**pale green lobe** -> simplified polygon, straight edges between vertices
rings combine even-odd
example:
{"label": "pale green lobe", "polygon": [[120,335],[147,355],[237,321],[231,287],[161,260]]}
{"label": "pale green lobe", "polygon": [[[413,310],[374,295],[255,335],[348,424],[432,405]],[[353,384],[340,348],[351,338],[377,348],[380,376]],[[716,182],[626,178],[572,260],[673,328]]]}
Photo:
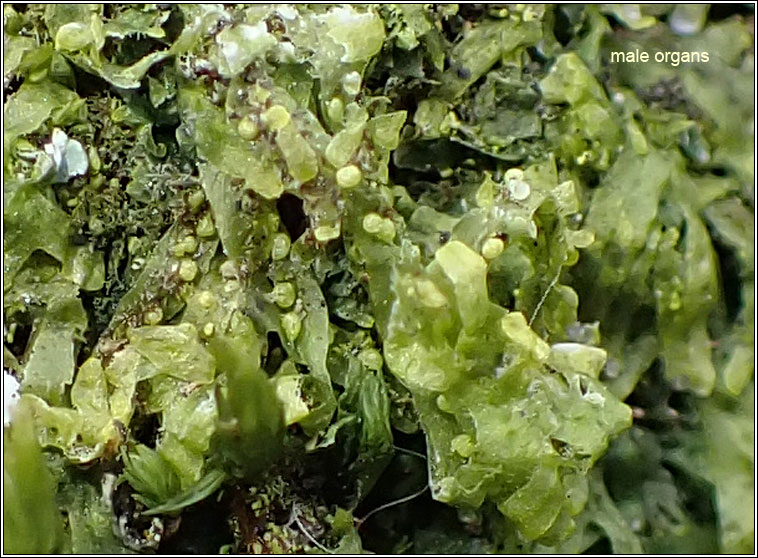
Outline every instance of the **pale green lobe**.
{"label": "pale green lobe", "polygon": [[277,378],[275,382],[277,396],[283,406],[284,420],[287,426],[301,422],[310,414],[310,409],[303,399],[302,387],[302,377],[296,375],[284,375]]}
{"label": "pale green lobe", "polygon": [[308,182],[318,175],[319,168],[317,155],[304,137],[300,134],[291,122],[277,131],[276,142],[284,157],[289,173],[293,179],[300,183]]}
{"label": "pale green lobe", "polygon": [[278,169],[269,160],[259,158],[248,142],[237,134],[232,124],[226,118],[222,110],[212,105],[196,91],[182,91],[180,95],[180,104],[193,115],[195,139],[200,155],[220,171],[232,176],[242,178],[251,189],[266,198],[276,198],[282,193],[283,187]]}
{"label": "pale green lobe", "polygon": [[607,354],[605,350],[597,347],[593,347],[576,343],[558,343],[551,346],[551,352],[548,360],[548,364],[558,370],[563,370],[578,373],[583,373],[597,379],[607,359]]}
{"label": "pale green lobe", "polygon": [[605,95],[601,87],[579,56],[573,53],[568,53],[558,57],[555,63],[546,77],[541,81],[540,86],[543,98],[548,103],[561,103],[566,102],[574,105],[591,99],[598,100],[605,100]]}
{"label": "pale green lobe", "polygon": [[201,384],[207,384],[213,380],[215,373],[215,360],[201,344],[196,330],[190,323],[173,326],[146,326],[132,330],[128,334],[129,340],[138,352],[152,362],[161,374],[165,374],[180,380]]}
{"label": "pale green lobe", "polygon": [[599,238],[612,240],[624,248],[634,250],[640,249],[645,243],[650,225],[657,214],[659,199],[669,179],[672,165],[664,154],[652,153],[646,157],[640,158],[627,151],[619,158],[607,176],[607,187],[599,190],[592,203],[586,222],[587,227],[595,232]]}
{"label": "pale green lobe", "polygon": [[366,61],[381,49],[385,35],[384,28],[381,18],[371,11],[363,13],[358,12],[351,6],[347,5],[333,8],[323,17],[329,27],[328,35],[345,49],[341,58],[342,62]]}
{"label": "pale green lobe", "polygon": [[219,46],[224,64],[220,66],[221,73],[226,77],[232,77],[238,74],[255,59],[264,55],[276,43],[276,39],[268,32],[264,21],[255,25],[241,24],[226,28],[216,36],[216,42]]}
{"label": "pale green lobe", "polygon": [[455,293],[458,304],[458,311],[462,319],[464,328],[475,328],[481,325],[483,315],[475,309],[485,307],[488,303],[486,281],[486,263],[481,256],[459,241],[452,241],[437,251],[435,258],[447,276],[455,286]]}
{"label": "pale green lobe", "polygon": [[359,123],[344,129],[337,133],[332,139],[326,149],[325,154],[328,161],[336,168],[340,168],[346,165],[360,145],[365,124]]}
{"label": "pale green lobe", "polygon": [[374,117],[368,122],[367,127],[374,143],[381,148],[392,150],[396,149],[399,144],[399,138],[401,129],[407,118],[407,111],[398,111]]}
{"label": "pale green lobe", "polygon": [[[557,472],[554,469],[539,467],[526,484],[498,506],[502,513],[516,521],[522,533],[529,539],[535,539],[544,534],[556,519],[561,510],[559,502],[563,492]],[[534,493],[539,494],[539,497],[535,498]]]}
{"label": "pale green lobe", "polygon": [[24,83],[15,94],[11,96],[4,106],[4,124],[3,128],[4,150],[9,149],[15,139],[35,131],[49,118],[55,119],[79,100],[78,94],[63,86],[49,80],[44,80],[36,83]]}

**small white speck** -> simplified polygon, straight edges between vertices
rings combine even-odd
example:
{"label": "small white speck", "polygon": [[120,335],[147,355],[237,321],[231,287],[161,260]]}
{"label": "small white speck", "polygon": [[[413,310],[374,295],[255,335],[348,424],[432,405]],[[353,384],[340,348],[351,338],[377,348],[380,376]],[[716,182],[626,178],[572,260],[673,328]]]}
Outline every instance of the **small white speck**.
{"label": "small white speck", "polygon": [[11,416],[20,399],[20,395],[19,391],[20,387],[20,383],[8,371],[4,371],[3,382],[4,403],[3,410],[3,418],[4,426],[9,426],[11,420]]}

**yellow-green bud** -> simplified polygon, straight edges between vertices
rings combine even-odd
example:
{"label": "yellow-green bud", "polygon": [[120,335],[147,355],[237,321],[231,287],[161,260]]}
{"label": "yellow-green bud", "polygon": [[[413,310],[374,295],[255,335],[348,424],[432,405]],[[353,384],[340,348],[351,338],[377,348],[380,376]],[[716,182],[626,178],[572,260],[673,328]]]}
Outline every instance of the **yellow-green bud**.
{"label": "yellow-green bud", "polygon": [[196,228],[196,232],[199,237],[204,238],[212,237],[215,233],[215,228],[210,214],[205,213],[198,221]]}
{"label": "yellow-green bud", "polygon": [[285,233],[276,233],[273,238],[272,245],[272,256],[273,260],[281,260],[285,258],[289,252],[291,244],[289,236]]}
{"label": "yellow-green bud", "polygon": [[198,244],[197,240],[194,236],[188,235],[183,239],[182,243],[187,253],[193,253],[197,250]]}
{"label": "yellow-green bud", "polygon": [[239,122],[237,128],[238,133],[243,139],[248,140],[253,140],[258,137],[259,133],[259,128],[257,123],[252,116],[249,115],[242,118]]}
{"label": "yellow-green bud", "polygon": [[392,242],[394,238],[396,233],[396,229],[395,224],[390,218],[384,218],[382,225],[382,229],[379,235],[382,239],[388,242]]}
{"label": "yellow-green bud", "polygon": [[302,322],[301,318],[296,311],[291,311],[281,316],[281,324],[285,335],[289,341],[294,342],[301,330]]}
{"label": "yellow-green bud", "polygon": [[101,166],[101,159],[100,159],[96,148],[92,146],[89,146],[88,151],[88,156],[91,174],[96,174],[100,172]]}
{"label": "yellow-green bud", "polygon": [[360,92],[361,84],[361,75],[357,72],[354,71],[349,73],[343,77],[343,88],[346,93],[351,96],[355,96]]}
{"label": "yellow-green bud", "polygon": [[203,190],[195,190],[188,198],[188,204],[191,211],[195,212],[199,210],[205,201],[205,196]]}
{"label": "yellow-green bud", "polygon": [[215,331],[215,325],[211,322],[209,322],[204,325],[202,329],[202,333],[203,337],[207,338],[212,337]]}
{"label": "yellow-green bud", "polygon": [[291,282],[285,282],[275,284],[271,296],[275,303],[282,308],[290,307],[295,302],[296,294],[295,289]]}
{"label": "yellow-green bud", "polygon": [[327,105],[327,114],[330,119],[334,122],[341,122],[344,114],[344,103],[339,97],[335,97],[331,99]]}
{"label": "yellow-green bud", "polygon": [[336,180],[338,185],[342,188],[351,188],[359,185],[362,179],[362,174],[359,168],[354,165],[349,165],[339,169],[336,174]]}
{"label": "yellow-green bud", "polygon": [[362,224],[364,230],[371,234],[375,234],[379,233],[382,229],[382,225],[383,219],[379,214],[373,212],[364,216]]}
{"label": "yellow-green bud", "polygon": [[376,213],[373,212],[366,215],[363,220],[362,225],[365,231],[378,237],[387,242],[392,242],[395,236],[396,230],[394,222],[389,218],[383,218]]}
{"label": "yellow-green bud", "polygon": [[510,168],[505,173],[505,181],[518,180],[523,180],[523,170],[519,168]]}
{"label": "yellow-green bud", "polygon": [[269,130],[276,131],[282,129],[290,123],[291,119],[290,114],[284,106],[280,105],[275,105],[263,112],[262,119]]}
{"label": "yellow-green bud", "polygon": [[215,297],[212,292],[206,290],[198,293],[198,301],[200,305],[204,308],[209,309],[213,307],[215,303]]}
{"label": "yellow-green bud", "polygon": [[193,280],[197,274],[198,270],[197,264],[193,260],[189,259],[183,259],[180,264],[178,273],[180,278],[184,281],[188,282]]}
{"label": "yellow-green bud", "polygon": [[188,254],[192,254],[196,251],[197,247],[197,239],[193,236],[189,235],[175,245],[173,251],[175,255],[179,257]]}
{"label": "yellow-green bud", "polygon": [[341,228],[339,222],[334,225],[322,225],[317,227],[314,231],[314,235],[317,241],[323,243],[337,238],[340,236]]}
{"label": "yellow-green bud", "polygon": [[504,249],[504,244],[502,240],[498,238],[488,238],[483,244],[481,251],[482,255],[485,259],[490,260],[494,259],[502,253]]}
{"label": "yellow-green bud", "polygon": [[156,325],[160,323],[163,317],[163,313],[161,307],[156,307],[147,311],[144,316],[144,320],[145,324],[150,325]]}

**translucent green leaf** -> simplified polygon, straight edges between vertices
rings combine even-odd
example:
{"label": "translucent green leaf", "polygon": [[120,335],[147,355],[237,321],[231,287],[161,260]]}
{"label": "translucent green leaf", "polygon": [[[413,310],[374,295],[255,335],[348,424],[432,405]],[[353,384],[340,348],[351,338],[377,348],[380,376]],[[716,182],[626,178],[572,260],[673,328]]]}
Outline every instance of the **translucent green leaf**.
{"label": "translucent green leaf", "polygon": [[276,42],[275,37],[268,33],[265,23],[261,22],[255,25],[240,24],[232,27],[227,27],[216,36],[216,40],[221,52],[220,72],[226,77],[232,77],[238,74],[255,59],[264,55]]}
{"label": "translucent green leaf", "polygon": [[560,488],[558,475],[554,469],[546,468],[538,468],[526,484],[512,495],[503,503],[499,505],[499,509],[516,523],[523,534],[529,539],[534,539],[545,533],[556,519],[560,509],[560,499],[563,492]]}
{"label": "translucent green leaf", "polygon": [[165,32],[161,25],[170,17],[170,12],[158,10],[130,8],[122,11],[118,15],[118,17],[107,22],[103,27],[103,31],[106,36],[122,38],[139,34],[158,39],[165,37]]}
{"label": "translucent green leaf", "polygon": [[384,28],[381,18],[371,11],[360,13],[349,5],[332,8],[323,18],[328,28],[327,34],[338,44],[344,48],[344,53],[341,57],[341,62],[351,62],[367,60],[374,55],[381,49],[385,35]]}
{"label": "translucent green leaf", "polygon": [[108,397],[109,387],[106,382],[106,377],[98,358],[89,358],[78,370],[71,391],[71,404],[73,408],[64,407],[60,401],[57,406],[52,406],[42,399],[31,393],[25,393],[22,397],[33,410],[38,429],[39,439],[43,446],[52,446],[62,450],[69,460],[78,463],[86,463],[102,455],[107,449],[120,442],[121,436],[111,414]]}
{"label": "translucent green leaf", "polygon": [[307,182],[316,177],[319,167],[316,153],[305,139],[296,129],[294,125],[292,123],[277,132],[276,142],[285,159],[289,173],[297,182],[302,183]]}
{"label": "translucent green leaf", "polygon": [[[26,185],[19,188],[8,202],[4,209],[6,229],[5,236],[5,247],[4,275],[9,282],[34,250],[43,250],[61,262],[66,261],[69,247],[68,234],[70,219],[62,210],[41,194],[37,188],[31,185]],[[45,227],[39,227],[40,223],[44,223]]]}
{"label": "translucent green leaf", "polygon": [[375,145],[385,149],[393,150],[398,147],[401,128],[405,122],[407,115],[407,111],[398,111],[378,116],[371,119],[367,125],[367,129],[371,135]]}
{"label": "translucent green leaf", "polygon": [[626,150],[608,173],[607,186],[599,190],[593,199],[585,225],[595,232],[599,243],[614,242],[625,249],[634,250],[641,249],[646,240],[649,229],[657,214],[660,197],[671,173],[671,163],[664,154],[652,153],[643,159]]}
{"label": "translucent green leaf", "polygon": [[103,481],[102,494],[93,486],[81,481],[69,481],[60,489],[59,500],[67,515],[68,529],[70,533],[70,551],[74,553],[91,554],[130,554],[134,552],[125,547],[114,531],[115,524],[111,500],[107,492],[106,483],[115,480],[111,476],[109,481]]}
{"label": "translucent green leaf", "polygon": [[155,365],[159,372],[187,382],[192,382],[198,384],[207,384],[213,381],[215,374],[215,360],[201,344],[194,326],[187,323],[174,326],[145,326],[130,331],[128,337],[133,347]]}
{"label": "translucent green leaf", "polygon": [[179,94],[180,104],[193,123],[195,142],[199,154],[220,170],[245,180],[251,189],[267,199],[276,198],[282,193],[283,187],[278,170],[267,157],[257,156],[249,142],[243,139],[226,119],[222,110],[214,106],[197,91],[182,87]]}

